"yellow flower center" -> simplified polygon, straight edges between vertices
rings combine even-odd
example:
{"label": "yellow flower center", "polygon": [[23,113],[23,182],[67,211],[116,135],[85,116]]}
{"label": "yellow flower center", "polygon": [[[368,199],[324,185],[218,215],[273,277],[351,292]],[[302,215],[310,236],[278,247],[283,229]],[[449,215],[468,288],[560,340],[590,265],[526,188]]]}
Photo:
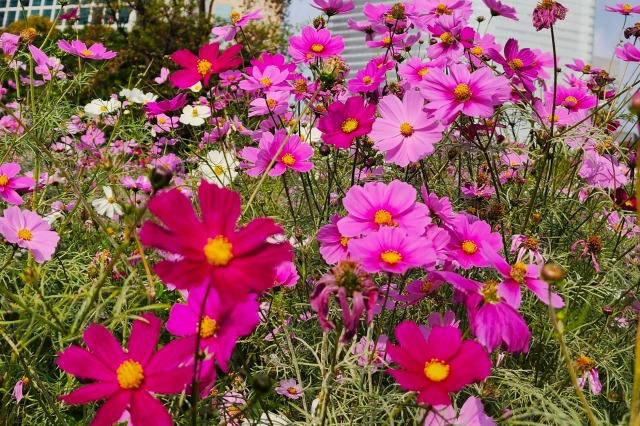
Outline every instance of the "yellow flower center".
{"label": "yellow flower center", "polygon": [[559,117],[556,115],[548,115],[547,118],[548,121],[551,122],[555,123],[559,121]]}
{"label": "yellow flower center", "polygon": [[350,239],[349,237],[342,237],[341,236],[340,241],[341,246],[346,247],[347,247],[348,243]]}
{"label": "yellow flower center", "polygon": [[424,369],[424,373],[427,378],[428,379],[434,382],[440,382],[446,379],[450,372],[450,366],[445,362],[434,358],[429,361],[425,363]]}
{"label": "yellow flower center", "polygon": [[622,7],[623,11],[628,12],[630,12],[632,10],[632,6],[630,4],[624,3]]}
{"label": "yellow flower center", "polygon": [[452,10],[447,8],[445,4],[441,3],[437,5],[435,12],[436,14],[441,15],[445,14],[446,15],[450,15],[452,14]]}
{"label": "yellow flower center", "polygon": [[511,278],[520,283],[524,282],[524,279],[527,273],[527,269],[525,264],[522,262],[518,262],[511,266],[510,274]]}
{"label": "yellow flower center", "polygon": [[18,230],[17,234],[18,238],[25,241],[29,241],[32,239],[32,235],[33,236],[31,231],[25,228],[21,228],[23,229]]}
{"label": "yellow flower center", "polygon": [[103,112],[107,112],[108,110],[109,109],[105,106],[104,105],[100,106],[100,111]]}
{"label": "yellow flower center", "polygon": [[576,362],[579,370],[583,371],[587,371],[593,369],[593,367],[594,369],[596,364],[594,360],[589,357],[582,355],[576,359]]}
{"label": "yellow flower center", "polygon": [[236,11],[232,11],[229,16],[230,20],[233,24],[235,24],[241,19],[241,15],[240,13]]}
{"label": "yellow flower center", "polygon": [[497,293],[498,282],[494,280],[487,280],[483,285],[479,292],[483,295],[485,303],[500,303],[501,297]]}
{"label": "yellow flower center", "polygon": [[564,101],[564,102],[569,103],[573,105],[576,105],[578,101],[577,98],[576,98],[572,96],[567,96]]}
{"label": "yellow flower center", "polygon": [[392,265],[396,264],[402,260],[402,256],[398,251],[394,250],[386,250],[381,253],[381,260],[386,263]]}
{"label": "yellow flower center", "polygon": [[462,243],[461,247],[462,249],[465,253],[470,255],[476,253],[478,249],[478,247],[473,241],[469,240],[464,240]]}
{"label": "yellow flower center", "polygon": [[429,70],[427,67],[425,67],[418,70],[418,75],[420,76],[424,76],[422,75],[428,74]]}
{"label": "yellow flower center", "polygon": [[138,389],[144,381],[144,374],[142,366],[137,362],[130,359],[121,364],[116,371],[118,383],[122,389]]}
{"label": "yellow flower center", "polygon": [[0,174],[0,186],[4,186],[8,185],[9,179],[6,175],[2,174],[1,176]]}
{"label": "yellow flower center", "polygon": [[205,59],[199,59],[197,63],[197,69],[198,73],[202,76],[204,76],[210,72],[212,67],[212,63]]}
{"label": "yellow flower center", "polygon": [[370,85],[373,81],[373,79],[371,77],[367,76],[366,75],[363,79],[363,83],[366,85]]}
{"label": "yellow flower center", "polygon": [[403,136],[407,137],[412,135],[413,133],[413,129],[412,125],[406,122],[400,124],[400,131]]}
{"label": "yellow flower center", "polygon": [[209,238],[203,250],[205,256],[209,264],[216,266],[226,266],[233,257],[232,249],[232,245],[225,236],[219,235],[214,238]]}
{"label": "yellow flower center", "polygon": [[315,53],[321,53],[326,48],[321,44],[316,44],[318,43],[311,45],[311,50]]}
{"label": "yellow flower center", "polygon": [[289,394],[296,395],[298,392],[297,388],[293,387],[289,387],[288,389],[287,387],[287,391]]}
{"label": "yellow flower center", "polygon": [[266,100],[266,105],[269,107],[267,108],[273,109],[277,104],[277,103],[274,99],[270,99],[270,98]]}
{"label": "yellow flower center", "polygon": [[517,58],[508,62],[509,67],[513,70],[517,71],[523,68],[523,61]]}
{"label": "yellow flower center", "polygon": [[108,197],[107,199],[108,203],[113,204],[115,202],[115,198],[113,197]]}
{"label": "yellow flower center", "polygon": [[296,161],[293,155],[289,153],[287,153],[281,157],[281,162],[288,166],[292,166]]}
{"label": "yellow flower center", "polygon": [[428,293],[431,289],[433,285],[433,282],[430,280],[426,280],[421,283],[420,291],[423,293]]}
{"label": "yellow flower center", "polygon": [[445,32],[440,35],[440,38],[443,43],[451,45],[452,44],[455,42],[455,37],[450,34],[452,33],[446,32]]}
{"label": "yellow flower center", "polygon": [[374,218],[375,223],[379,225],[390,225],[392,222],[392,215],[388,211],[381,209],[376,212]]}
{"label": "yellow flower center", "polygon": [[80,52],[82,56],[90,56],[94,54],[93,52],[87,49],[85,49]]}
{"label": "yellow flower center", "polygon": [[477,56],[481,56],[483,53],[483,49],[479,46],[475,46],[470,50],[473,55]]}
{"label": "yellow flower center", "polygon": [[192,117],[199,117],[199,112],[197,108],[194,108],[192,111]]}
{"label": "yellow flower center", "polygon": [[222,175],[224,172],[224,168],[220,165],[215,165],[212,169],[215,175],[216,174],[218,176]]}
{"label": "yellow flower center", "polygon": [[272,85],[272,81],[267,77],[263,77],[265,78],[259,79],[260,83],[268,87]]}
{"label": "yellow flower center", "polygon": [[351,133],[357,129],[359,124],[357,120],[352,118],[347,118],[343,123],[341,127],[342,131],[347,134]]}
{"label": "yellow flower center", "polygon": [[202,339],[205,339],[213,337],[216,334],[218,326],[216,321],[208,316],[204,316],[201,321],[199,325],[199,334]]}
{"label": "yellow flower center", "polygon": [[388,37],[384,37],[382,40],[383,45],[387,46],[387,45],[391,44],[391,38],[387,36]]}
{"label": "yellow flower center", "polygon": [[523,245],[526,249],[531,250],[536,250],[538,247],[538,241],[536,238],[532,237],[528,237],[523,243]]}
{"label": "yellow flower center", "polygon": [[458,84],[454,90],[454,96],[456,101],[460,102],[464,102],[470,99],[472,95],[471,91],[468,85],[464,84]]}

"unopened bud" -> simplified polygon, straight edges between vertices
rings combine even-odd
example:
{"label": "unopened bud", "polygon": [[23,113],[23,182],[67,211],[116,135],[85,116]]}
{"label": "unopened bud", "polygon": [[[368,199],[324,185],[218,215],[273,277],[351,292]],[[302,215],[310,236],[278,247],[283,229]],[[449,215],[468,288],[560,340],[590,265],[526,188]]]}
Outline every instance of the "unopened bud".
{"label": "unopened bud", "polygon": [[556,282],[562,280],[564,277],[564,272],[562,268],[556,264],[545,264],[541,271],[541,276],[545,281],[550,282]]}
{"label": "unopened bud", "polygon": [[173,176],[173,174],[171,170],[163,166],[158,166],[153,169],[149,178],[154,192],[156,192],[168,186]]}
{"label": "unopened bud", "polygon": [[322,156],[326,156],[330,154],[331,150],[330,146],[324,144],[319,147],[319,152]]}
{"label": "unopened bud", "polygon": [[629,109],[633,113],[637,115],[640,115],[640,91],[638,91],[632,96]]}

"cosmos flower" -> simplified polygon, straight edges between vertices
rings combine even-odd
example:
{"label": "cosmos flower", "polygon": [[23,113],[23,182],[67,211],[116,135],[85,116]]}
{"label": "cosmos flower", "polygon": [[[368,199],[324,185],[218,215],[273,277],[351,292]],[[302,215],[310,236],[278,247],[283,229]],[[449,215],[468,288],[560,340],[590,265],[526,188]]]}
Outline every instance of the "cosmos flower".
{"label": "cosmos flower", "polygon": [[326,263],[333,264],[340,262],[348,257],[348,245],[350,238],[344,236],[339,232],[337,222],[342,218],[336,214],[330,217],[331,224],[323,225],[318,231],[317,236],[317,240],[320,244],[319,251]]}
{"label": "cosmos flower", "polygon": [[330,17],[337,14],[343,14],[353,10],[355,6],[352,0],[313,0],[313,4],[310,6],[322,11]]}
{"label": "cosmos flower", "polygon": [[363,98],[358,96],[347,98],[346,102],[335,101],[328,107],[326,115],[320,118],[318,124],[318,128],[322,133],[322,140],[326,143],[341,148],[345,149],[350,147],[356,137],[364,136],[370,133],[375,120],[374,115],[376,111],[376,105],[371,103],[365,107]]}
{"label": "cosmos flower", "polygon": [[287,397],[295,400],[299,399],[302,395],[303,391],[302,387],[298,384],[296,380],[292,378],[293,379],[280,380],[279,386],[275,388],[276,393]]}
{"label": "cosmos flower", "polygon": [[314,152],[312,147],[308,144],[301,141],[300,137],[296,135],[287,135],[286,131],[282,129],[275,132],[275,135],[268,132],[264,132],[260,141],[260,150],[257,154],[254,166],[247,170],[247,174],[254,177],[264,173],[273,161],[273,165],[267,174],[270,176],[279,176],[285,173],[288,168],[300,172],[307,172],[313,168],[313,163],[308,160],[312,157]]}
{"label": "cosmos flower", "polygon": [[482,0],[485,5],[490,9],[492,16],[503,16],[503,17],[518,21],[519,20],[516,13],[516,9],[512,7],[503,4],[498,0]]}
{"label": "cosmos flower", "polygon": [[116,56],[116,52],[109,51],[100,43],[95,43],[88,48],[85,43],[79,40],[74,40],[70,43],[66,40],[58,40],[58,46],[61,50],[71,54],[85,59],[98,60],[111,59]]}
{"label": "cosmos flower", "polygon": [[24,189],[32,187],[35,185],[35,180],[32,178],[24,176],[17,176],[21,169],[20,165],[16,163],[7,163],[0,165],[0,198],[11,204],[21,205],[23,201],[16,189]]}
{"label": "cosmos flower", "polygon": [[617,3],[613,6],[605,5],[605,11],[610,12],[618,13],[627,16],[631,14],[640,13],[640,5],[633,6],[628,3]]}
{"label": "cosmos flower", "polygon": [[466,214],[459,214],[448,222],[446,227],[449,231],[451,238],[449,245],[449,255],[461,268],[466,269],[473,267],[487,267],[489,264],[484,255],[487,252],[498,252],[503,246],[501,237],[499,233],[491,232],[491,226],[484,221],[479,220],[471,222]]}
{"label": "cosmos flower", "polygon": [[126,410],[130,412],[132,423],[139,425],[169,426],[173,424],[171,416],[165,407],[152,394],[176,394],[182,392],[192,375],[192,366],[179,367],[178,362],[193,352],[194,348],[179,341],[173,341],[156,352],[156,348],[162,325],[162,321],[149,312],[133,323],[127,350],[123,350],[117,340],[104,326],[93,324],[86,329],[83,335],[87,349],[77,346],[72,346],[60,353],[57,363],[60,368],[70,374],[92,382],[68,394],[58,398],[68,404],[79,405],[107,398],[92,420],[92,425],[109,425],[117,421]]}
{"label": "cosmos flower", "polygon": [[451,406],[441,407],[432,407],[425,419],[423,426],[447,426],[454,425],[477,426],[496,426],[495,421],[484,412],[484,407],[480,399],[473,397],[469,397],[462,406],[457,417],[455,409]]}
{"label": "cosmos flower", "polygon": [[198,169],[204,179],[208,182],[216,185],[220,187],[229,186],[238,173],[236,169],[238,161],[234,155],[227,151],[223,152],[216,150],[211,150],[206,155],[205,159],[199,164]]}
{"label": "cosmos flower", "polygon": [[51,230],[50,225],[36,213],[28,210],[21,210],[16,206],[11,206],[4,210],[3,215],[0,219],[0,233],[9,243],[16,244],[20,247],[27,249],[33,254],[34,260],[38,263],[42,263],[51,259],[60,238],[56,232]]}
{"label": "cosmos flower", "polygon": [[219,46],[216,42],[201,46],[198,56],[186,49],[180,50],[175,52],[171,55],[171,59],[185,69],[175,72],[170,76],[170,80],[173,85],[181,89],[189,88],[202,81],[204,86],[208,86],[211,76],[236,67],[242,64],[242,59],[236,56],[242,48],[242,45],[236,44],[230,47],[222,53],[219,52]]}
{"label": "cosmos flower", "polygon": [[387,369],[401,387],[409,391],[418,392],[417,402],[432,405],[451,405],[451,400],[449,394],[457,391],[470,384],[480,382],[490,375],[491,363],[488,354],[479,343],[469,340],[462,340],[462,333],[458,328],[451,326],[434,326],[426,339],[417,324],[411,321],[405,321],[396,327],[396,336],[398,340],[399,346],[388,344],[387,351],[389,355],[402,369]]}
{"label": "cosmos flower", "polygon": [[310,63],[314,58],[326,58],[335,55],[339,55],[344,49],[344,42],[342,36],[332,37],[330,31],[326,29],[316,29],[311,26],[308,26],[302,29],[300,36],[294,36],[289,39],[289,53],[296,62]]}
{"label": "cosmos flower", "polygon": [[107,186],[102,187],[105,197],[97,199],[92,202],[93,207],[95,208],[98,214],[103,215],[111,219],[112,219],[117,215],[122,215],[123,211],[120,205],[116,201],[112,188]]}
{"label": "cosmos flower", "polygon": [[533,12],[533,26],[538,31],[550,28],[550,26],[555,24],[557,20],[564,20],[568,11],[568,9],[558,2],[551,0],[543,0],[538,3]]}

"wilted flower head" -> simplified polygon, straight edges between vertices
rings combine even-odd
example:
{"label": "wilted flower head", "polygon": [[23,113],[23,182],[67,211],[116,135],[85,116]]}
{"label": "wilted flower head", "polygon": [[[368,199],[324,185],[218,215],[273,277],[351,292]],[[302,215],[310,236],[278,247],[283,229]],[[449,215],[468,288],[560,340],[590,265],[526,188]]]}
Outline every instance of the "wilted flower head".
{"label": "wilted flower head", "polygon": [[537,31],[548,28],[558,20],[564,20],[568,9],[559,3],[553,0],[544,0],[539,2],[535,8],[533,14],[533,24]]}

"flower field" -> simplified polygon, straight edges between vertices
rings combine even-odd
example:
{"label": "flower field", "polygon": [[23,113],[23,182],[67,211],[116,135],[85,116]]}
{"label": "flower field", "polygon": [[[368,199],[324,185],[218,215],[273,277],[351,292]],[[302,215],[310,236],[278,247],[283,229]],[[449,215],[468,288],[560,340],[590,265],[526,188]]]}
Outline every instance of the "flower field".
{"label": "flower field", "polygon": [[331,19],[355,9],[351,0],[313,0],[319,16],[288,39],[287,48],[258,51],[250,33],[263,11],[232,12],[224,25],[216,24],[196,50],[179,47],[116,88],[98,85],[116,66],[126,70],[125,52],[103,40],[79,37],[76,7],[61,7],[54,23],[66,22],[66,31],[26,29],[0,34],[0,253],[0,425],[422,425],[426,426],[555,425],[640,425],[640,238],[638,196],[640,92],[639,5],[611,4],[599,13],[619,14],[620,42],[612,47],[609,70],[557,55],[555,31],[573,11],[553,0],[532,1],[533,22],[520,21],[551,39],[551,53],[512,38],[501,44],[491,33],[498,20],[518,20],[523,12],[497,0],[483,0],[483,10],[474,10],[468,0],[415,0],[392,4],[366,4],[359,20],[348,20],[349,29],[360,34],[373,59],[353,70],[344,58],[345,40],[329,31]]}

